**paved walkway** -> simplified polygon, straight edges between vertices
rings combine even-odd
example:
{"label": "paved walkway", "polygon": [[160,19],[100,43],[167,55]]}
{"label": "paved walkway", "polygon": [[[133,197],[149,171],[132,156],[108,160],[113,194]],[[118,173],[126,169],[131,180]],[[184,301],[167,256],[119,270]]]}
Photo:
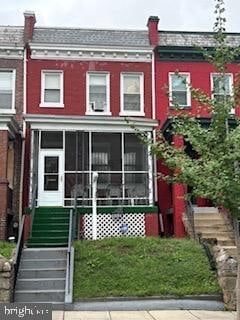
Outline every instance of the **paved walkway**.
{"label": "paved walkway", "polygon": [[67,311],[53,311],[53,320],[235,320],[236,316],[236,312],[212,311],[190,310],[171,310],[165,311],[112,311],[111,312],[105,311]]}

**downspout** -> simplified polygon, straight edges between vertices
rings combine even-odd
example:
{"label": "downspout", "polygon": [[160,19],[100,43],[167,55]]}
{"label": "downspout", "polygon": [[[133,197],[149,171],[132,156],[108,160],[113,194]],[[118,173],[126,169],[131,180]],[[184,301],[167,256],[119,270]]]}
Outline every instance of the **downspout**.
{"label": "downspout", "polygon": [[[21,221],[22,214],[23,200],[23,189],[24,169],[24,165],[25,147],[25,143],[26,125],[25,120],[22,118],[23,123],[22,128],[22,132],[21,136],[22,140],[22,144],[21,163],[20,184],[19,204],[19,221]],[[24,51],[23,70],[23,114],[22,116],[26,114],[26,93],[27,85],[26,81],[27,67],[27,49],[25,46]]]}

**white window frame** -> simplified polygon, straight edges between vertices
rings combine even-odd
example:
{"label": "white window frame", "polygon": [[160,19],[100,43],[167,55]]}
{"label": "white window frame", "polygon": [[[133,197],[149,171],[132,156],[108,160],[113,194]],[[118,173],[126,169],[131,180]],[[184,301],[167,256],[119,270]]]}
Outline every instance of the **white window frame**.
{"label": "white window frame", "polygon": [[16,69],[2,69],[4,68],[0,69],[0,73],[3,72],[12,72],[12,104],[11,109],[2,109],[0,105],[0,113],[5,114],[12,114],[16,113],[15,101],[16,85]]}
{"label": "white window frame", "polygon": [[[210,74],[211,91],[211,96],[213,100],[214,98],[214,83],[213,79],[214,75],[218,75],[222,74],[218,72],[214,72]],[[231,73],[225,73],[226,76],[229,76],[229,86],[230,90],[229,93],[232,98],[233,96],[233,74]],[[235,108],[232,108],[230,112],[230,114],[235,114]]]}
{"label": "white window frame", "polygon": [[191,93],[189,85],[190,85],[191,81],[191,77],[189,72],[179,72],[177,75],[176,72],[169,72],[169,103],[170,107],[174,107],[174,104],[172,103],[173,99],[172,94],[173,89],[172,86],[172,76],[175,75],[175,76],[178,75],[180,76],[178,77],[185,76],[187,77],[186,81],[186,85],[187,103],[186,105],[180,105],[179,103],[179,107],[182,109],[189,109],[192,107],[191,102]]}
{"label": "white window frame", "polygon": [[[123,72],[121,73],[120,88],[120,100],[121,98],[120,105],[120,116],[145,116],[144,107],[144,73],[142,72]],[[140,110],[138,111],[134,110],[132,111],[128,110],[124,110],[124,77],[126,76],[139,76],[140,80]]]}
{"label": "white window frame", "polygon": [[[94,71],[92,72],[87,72],[86,75],[86,115],[111,115],[110,106],[110,76],[109,72]],[[89,88],[90,84],[90,76],[93,75],[104,75],[106,78],[106,110],[104,111],[93,111],[90,105],[90,101],[89,96],[90,92]]]}
{"label": "white window frame", "polygon": [[[63,71],[61,70],[41,70],[41,98],[40,107],[59,108],[64,108],[64,95],[63,90],[64,92],[63,77]],[[45,85],[45,75],[48,74],[52,74],[50,73],[55,73],[60,75],[60,102],[46,102],[44,101]]]}

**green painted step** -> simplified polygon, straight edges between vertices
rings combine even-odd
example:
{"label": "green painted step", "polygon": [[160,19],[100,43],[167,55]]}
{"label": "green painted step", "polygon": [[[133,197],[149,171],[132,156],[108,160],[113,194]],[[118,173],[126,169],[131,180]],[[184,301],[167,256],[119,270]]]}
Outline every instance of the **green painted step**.
{"label": "green painted step", "polygon": [[59,237],[55,236],[57,237],[51,237],[47,236],[49,237],[30,237],[28,242],[31,243],[52,243],[57,242],[55,243],[60,242],[68,242],[68,238],[67,236]]}
{"label": "green painted step", "polygon": [[41,207],[36,209],[33,224],[32,234],[28,241],[27,245],[31,248],[36,247],[66,247],[68,243],[69,221],[70,214],[70,210],[65,208],[53,207]]}
{"label": "green painted step", "polygon": [[63,223],[50,223],[52,224],[46,223],[34,223],[33,226],[33,231],[39,231],[56,230],[60,230],[64,231],[69,229],[69,224]]}
{"label": "green painted step", "polygon": [[46,217],[39,216],[35,216],[34,219],[34,223],[68,223],[69,221],[69,217],[60,217],[44,216]]}
{"label": "green painted step", "polygon": [[55,218],[56,217],[69,217],[69,212],[54,212],[48,211],[50,212],[37,212],[35,213],[35,217],[38,216],[38,217],[40,216],[44,217],[45,216],[49,217],[52,216]]}
{"label": "green painted step", "polygon": [[68,229],[66,230],[44,230],[46,231],[33,230],[31,237],[33,238],[38,237],[68,237]]}

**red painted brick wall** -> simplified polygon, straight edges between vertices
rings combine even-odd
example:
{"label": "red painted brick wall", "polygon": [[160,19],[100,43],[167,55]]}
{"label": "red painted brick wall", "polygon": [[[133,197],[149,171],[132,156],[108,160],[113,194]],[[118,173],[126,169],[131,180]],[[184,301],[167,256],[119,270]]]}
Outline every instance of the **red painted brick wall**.
{"label": "red painted brick wall", "polygon": [[159,229],[158,214],[154,213],[146,213],[145,216],[145,235],[147,236],[151,236],[158,237],[159,235]]}
{"label": "red painted brick wall", "polygon": [[[173,207],[171,191],[171,186],[167,183],[164,181],[159,179],[158,182],[158,189],[157,187],[158,193],[158,203],[160,210],[162,214],[164,226],[164,235],[167,236],[172,236],[174,232],[173,225],[173,215],[170,211]],[[161,160],[160,159],[157,163],[157,171],[167,175],[171,173],[170,172],[168,168],[163,164]]]}
{"label": "red painted brick wall", "polygon": [[[160,122],[162,126],[168,117],[169,109],[172,114],[173,112],[169,108],[169,101],[163,89],[165,85],[169,86],[169,72],[175,72],[177,69],[180,72],[186,72],[190,73],[191,85],[195,88],[199,88],[210,95],[211,93],[211,89],[210,74],[217,71],[211,64],[204,62],[183,62],[179,61],[173,62],[169,62],[159,61],[157,56],[156,59],[156,117]],[[183,111],[193,115],[197,115],[198,106],[196,102],[192,100],[192,109]],[[233,74],[235,78],[239,68],[237,64],[232,64],[228,66],[228,72]],[[201,112],[200,116],[204,117],[208,117],[209,115],[206,110]],[[239,108],[235,112],[240,115]]]}
{"label": "red painted brick wall", "polygon": [[[85,115],[86,109],[86,72],[91,71],[102,71],[110,73],[110,108],[113,116],[118,116],[120,109],[120,72],[140,72],[144,73],[144,96],[145,114],[147,118],[152,118],[152,100],[151,96],[152,90],[151,67],[151,63],[118,62],[106,62],[92,61],[88,62],[84,61],[59,61],[55,60],[51,61],[46,60],[31,60],[29,57],[28,68],[28,83],[27,106],[27,112],[33,114],[44,114],[67,115]],[[49,70],[63,70],[64,74],[64,108],[39,108],[41,92],[41,70]]]}

